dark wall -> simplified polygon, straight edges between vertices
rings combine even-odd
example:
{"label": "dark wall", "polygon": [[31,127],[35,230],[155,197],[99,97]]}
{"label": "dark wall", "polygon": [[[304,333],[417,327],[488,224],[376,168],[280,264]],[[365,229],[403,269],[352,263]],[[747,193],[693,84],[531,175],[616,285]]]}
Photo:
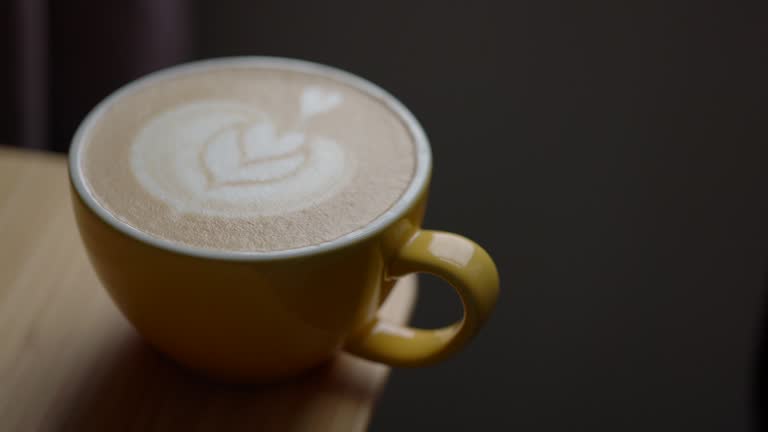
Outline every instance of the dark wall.
{"label": "dark wall", "polygon": [[[765,8],[722,2],[582,2],[560,1],[475,2],[239,1],[225,7],[201,2],[198,17],[199,56],[253,54],[296,56],[336,65],[371,79],[399,96],[424,124],[434,147],[435,170],[427,226],[464,233],[486,246],[497,259],[504,291],[495,316],[469,350],[432,369],[396,371],[373,420],[372,430],[426,430],[745,431],[751,426],[754,356],[767,237],[766,92]],[[429,278],[423,290],[415,323],[425,325],[445,324],[460,312],[448,288]]]}

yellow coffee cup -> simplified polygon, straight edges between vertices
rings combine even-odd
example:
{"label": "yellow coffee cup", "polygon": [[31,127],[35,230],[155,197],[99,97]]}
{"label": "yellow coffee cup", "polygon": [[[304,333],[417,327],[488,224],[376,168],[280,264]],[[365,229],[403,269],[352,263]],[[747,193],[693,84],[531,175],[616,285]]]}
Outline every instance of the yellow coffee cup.
{"label": "yellow coffee cup", "polygon": [[[266,58],[249,58],[241,61],[270,62],[320,73],[331,71],[350,85],[379,97],[400,117],[416,141],[418,151],[416,171],[409,188],[390,210],[351,236],[313,246],[274,252],[254,252],[207,250],[174,243],[154,237],[124,223],[101,206],[88,190],[81,166],[81,146],[85,132],[99,120],[102,105],[89,114],[75,136],[70,153],[70,175],[76,219],[89,256],[99,278],[123,314],[150,344],[185,366],[215,377],[233,380],[265,381],[291,376],[320,364],[341,350],[378,362],[396,366],[424,366],[440,361],[464,347],[490,316],[498,295],[498,273],[492,260],[482,247],[459,235],[422,229],[432,162],[427,138],[417,121],[395,98],[369,82],[335,69],[297,60]],[[400,326],[377,317],[377,310],[399,277],[420,272],[435,274],[454,286],[464,306],[464,317],[451,326],[429,330]]]}

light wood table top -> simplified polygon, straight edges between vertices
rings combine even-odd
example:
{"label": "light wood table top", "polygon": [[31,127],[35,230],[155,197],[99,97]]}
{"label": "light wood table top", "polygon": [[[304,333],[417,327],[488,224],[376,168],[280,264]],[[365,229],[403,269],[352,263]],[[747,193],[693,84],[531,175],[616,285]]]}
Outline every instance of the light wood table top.
{"label": "light wood table top", "polygon": [[[0,147],[0,431],[247,431],[258,430],[303,431],[358,431],[366,429],[373,406],[387,379],[389,368],[341,353],[332,363],[293,381],[280,384],[237,388],[208,382],[185,371],[146,346],[113,305],[93,273],[79,239],[71,209],[65,158],[59,155],[23,151]],[[407,321],[415,300],[416,279],[406,279],[399,284],[384,306],[386,316],[402,323]]]}

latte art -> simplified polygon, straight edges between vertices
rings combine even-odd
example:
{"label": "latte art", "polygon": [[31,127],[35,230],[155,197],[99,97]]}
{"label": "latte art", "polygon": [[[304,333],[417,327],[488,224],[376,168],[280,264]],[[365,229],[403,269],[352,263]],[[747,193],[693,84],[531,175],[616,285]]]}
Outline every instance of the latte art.
{"label": "latte art", "polygon": [[379,96],[321,69],[279,61],[220,60],[183,66],[139,81],[106,101],[92,116],[80,145],[75,147],[85,184],[96,203],[123,223],[154,238],[205,250],[260,252],[284,251],[322,244],[359,232],[389,210],[407,190],[417,168],[414,139],[403,122]]}
{"label": "latte art", "polygon": [[280,131],[269,115],[245,104],[221,100],[199,101],[176,107],[151,119],[136,136],[131,146],[131,167],[140,184],[151,194],[181,212],[230,217],[277,215],[311,207],[331,197],[349,182],[355,171],[354,161],[346,155],[343,147],[333,139],[305,133],[302,126],[308,119],[332,109],[342,102],[341,95],[311,86],[302,92],[301,113],[294,129]]}

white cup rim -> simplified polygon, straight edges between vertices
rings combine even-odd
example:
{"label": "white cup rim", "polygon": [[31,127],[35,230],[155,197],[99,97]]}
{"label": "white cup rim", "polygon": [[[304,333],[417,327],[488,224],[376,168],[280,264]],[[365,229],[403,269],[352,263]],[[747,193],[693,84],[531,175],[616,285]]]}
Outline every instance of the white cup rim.
{"label": "white cup rim", "polygon": [[[369,81],[348,72],[332,67],[308,61],[288,58],[259,56],[225,57],[192,62],[175,66],[152,73],[121,87],[95,106],[79,126],[73,138],[69,154],[69,171],[74,188],[87,207],[106,223],[120,232],[139,241],[164,250],[195,257],[233,261],[265,261],[303,257],[342,248],[373,237],[402,218],[415,204],[428,184],[432,166],[430,146],[425,132],[411,112],[391,94]],[[179,73],[203,70],[223,66],[231,67],[270,67],[322,75],[357,89],[379,100],[402,120],[413,138],[416,151],[416,169],[410,184],[398,200],[385,212],[365,226],[333,240],[313,245],[277,251],[226,251],[183,244],[156,237],[129,225],[119,219],[99,204],[84,180],[82,170],[82,147],[88,133],[106,110],[121,97],[154,82]]]}

